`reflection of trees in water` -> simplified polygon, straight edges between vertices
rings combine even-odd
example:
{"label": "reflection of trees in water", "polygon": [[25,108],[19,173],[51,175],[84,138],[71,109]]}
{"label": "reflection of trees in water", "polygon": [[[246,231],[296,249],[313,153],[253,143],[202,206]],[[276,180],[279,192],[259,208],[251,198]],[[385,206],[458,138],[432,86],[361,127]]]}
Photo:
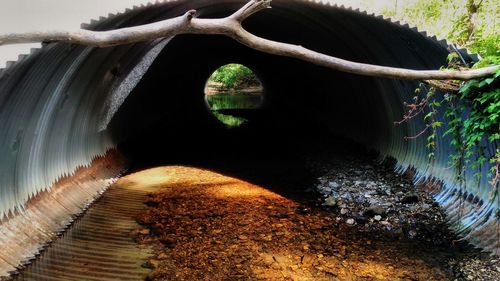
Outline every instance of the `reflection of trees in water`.
{"label": "reflection of trees in water", "polygon": [[262,94],[247,94],[243,93],[229,94],[225,93],[221,94],[207,95],[206,98],[207,104],[214,116],[223,123],[229,127],[237,127],[243,124],[248,121],[246,118],[231,115],[220,112],[220,110],[235,109],[254,109],[259,108],[262,102]]}

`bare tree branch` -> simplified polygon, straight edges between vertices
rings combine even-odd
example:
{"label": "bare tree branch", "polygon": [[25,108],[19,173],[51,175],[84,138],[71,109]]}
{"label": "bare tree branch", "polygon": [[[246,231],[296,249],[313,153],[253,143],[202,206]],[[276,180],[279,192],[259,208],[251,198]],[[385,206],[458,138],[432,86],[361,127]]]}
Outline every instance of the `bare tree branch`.
{"label": "bare tree branch", "polygon": [[270,7],[271,0],[250,0],[246,5],[228,17],[217,19],[201,19],[195,18],[196,11],[192,10],[181,16],[149,24],[107,31],[92,31],[80,29],[75,31],[50,31],[26,33],[15,33],[0,35],[0,45],[20,43],[47,42],[57,41],[99,47],[107,47],[117,45],[134,43],[182,34],[203,34],[224,35],[232,38],[242,44],[265,53],[295,58],[340,71],[360,75],[410,80],[468,80],[490,75],[500,68],[499,65],[480,69],[448,71],[442,70],[415,70],[383,66],[354,62],[323,54],[295,45],[265,39],[254,35],[244,30],[241,24],[248,17],[262,10]]}
{"label": "bare tree branch", "polygon": [[423,82],[436,89],[437,90],[444,92],[451,93],[455,93],[459,92],[461,85],[461,83],[456,81],[450,80],[425,80],[421,82]]}

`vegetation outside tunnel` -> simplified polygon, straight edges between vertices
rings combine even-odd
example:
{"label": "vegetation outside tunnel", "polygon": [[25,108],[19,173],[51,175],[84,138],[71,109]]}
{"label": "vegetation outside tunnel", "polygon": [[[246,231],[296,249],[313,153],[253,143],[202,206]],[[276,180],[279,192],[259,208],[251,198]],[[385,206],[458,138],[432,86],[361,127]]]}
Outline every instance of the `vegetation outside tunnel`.
{"label": "vegetation outside tunnel", "polygon": [[205,88],[206,102],[211,112],[215,117],[229,128],[238,127],[249,121],[245,116],[237,116],[233,114],[226,114],[222,111],[229,110],[242,110],[255,109],[259,107],[262,101],[262,93],[263,89],[259,80],[252,70],[244,65],[232,63],[221,66],[209,77]]}

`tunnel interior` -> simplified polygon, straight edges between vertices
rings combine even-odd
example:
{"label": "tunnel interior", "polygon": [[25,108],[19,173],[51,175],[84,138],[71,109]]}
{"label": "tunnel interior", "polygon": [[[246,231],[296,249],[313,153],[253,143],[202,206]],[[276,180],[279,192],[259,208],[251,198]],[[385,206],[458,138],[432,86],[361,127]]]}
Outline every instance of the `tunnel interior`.
{"label": "tunnel interior", "polygon": [[[14,231],[2,231],[4,244],[18,245],[25,250],[19,251],[15,246],[8,252],[0,253],[0,276],[5,275],[20,262],[31,258],[41,245],[54,238],[55,229],[63,229],[118,176],[128,168],[169,163],[225,163],[269,160],[288,161],[295,159],[294,152],[313,147],[320,140],[326,140],[332,148],[343,150],[348,147],[376,151],[381,157],[395,157],[400,173],[411,167],[415,172],[415,180],[433,179],[441,183],[435,197],[452,218],[456,213],[460,196],[473,197],[466,217],[458,231],[469,236],[472,244],[491,250],[499,249],[499,241],[493,238],[499,221],[493,215],[498,209],[498,202],[487,199],[491,191],[486,181],[464,194],[457,194],[455,178],[448,166],[450,151],[449,141],[445,139],[437,145],[435,161],[429,161],[425,137],[406,142],[403,137],[417,135],[426,125],[422,117],[395,127],[394,121],[400,120],[405,110],[404,102],[411,101],[419,82],[366,77],[335,71],[291,58],[269,55],[248,48],[226,37],[202,35],[180,35],[175,37],[103,49],[51,42],[0,73],[0,124],[4,130],[0,142],[1,163],[0,222],[22,232],[36,234],[20,236]],[[276,0],[272,2],[273,8],[255,14],[243,23],[247,30],[261,37],[302,46],[320,52],[352,61],[415,69],[436,69],[445,64],[448,53],[447,44],[406,25],[350,9],[309,1]],[[247,115],[249,122],[240,127],[228,129],[211,114],[204,99],[204,90],[207,79],[217,68],[228,63],[239,63],[251,68],[263,84],[263,105]],[[148,23],[180,15],[191,9],[196,9],[198,18],[215,18],[230,15],[246,1],[234,0],[203,1],[170,1],[139,7],[92,22],[84,27],[95,30],[105,30]],[[55,224],[19,227],[25,219],[42,222],[49,216]],[[461,49],[462,56],[469,61],[477,59]]]}
{"label": "tunnel interior", "polygon": [[[229,156],[247,157],[271,155],[285,147],[308,142],[320,131],[327,132],[341,136],[354,129],[364,139],[376,140],[384,130],[375,121],[377,108],[373,80],[337,73],[288,58],[279,58],[252,51],[227,38],[219,37],[179,36],[168,44],[112,119],[110,125],[114,138],[119,139],[119,146],[123,152],[136,161],[159,162],[176,158],[209,158]],[[264,86],[264,98],[261,108],[254,110],[248,118],[249,122],[238,128],[227,128],[212,116],[205,103],[203,90],[207,79],[214,69],[228,62],[237,62],[248,66],[256,72]],[[362,98],[363,92],[373,91],[372,97]],[[187,51],[186,55],[178,55],[180,50]],[[336,104],[334,109],[326,104]],[[347,80],[353,84],[341,83]]]}
{"label": "tunnel interior", "polygon": [[[240,157],[270,155],[284,147],[308,142],[320,131],[348,138],[369,148],[378,148],[393,137],[392,119],[403,114],[401,108],[391,108],[385,99],[397,99],[401,102],[410,96],[396,95],[387,89],[388,85],[403,92],[413,90],[418,83],[369,78],[335,71],[294,59],[264,54],[246,47],[226,37],[216,36],[182,35],[172,39],[165,47],[114,116],[109,127],[121,150],[134,159],[144,161],[149,157],[153,160],[180,158],[189,155],[195,157],[220,156],[226,151],[233,157],[235,150]],[[284,4],[277,2],[274,9],[251,18],[245,24],[245,28],[257,35],[275,40],[299,45],[335,56],[355,61],[368,61],[376,63],[380,56],[369,56],[375,47],[359,44],[360,37],[375,36],[366,32],[378,19],[359,15],[351,11],[340,11],[326,24],[316,9],[302,3]],[[228,130],[208,114],[203,98],[203,90],[207,79],[214,70],[227,63],[240,63],[254,70],[264,86],[264,104],[250,116],[250,122],[241,128]],[[431,68],[443,63],[446,51],[440,50],[440,60],[430,62],[413,56],[410,60],[391,57],[392,62],[407,66],[419,63],[421,68]],[[226,16],[238,7],[222,3],[200,11],[200,16],[211,18]],[[408,36],[422,36],[409,32],[407,37],[399,36],[399,40],[408,44],[406,52],[411,53],[416,48],[424,50],[430,48],[430,42],[413,40]],[[352,34],[353,22],[361,34]],[[378,50],[388,51],[381,45]]]}

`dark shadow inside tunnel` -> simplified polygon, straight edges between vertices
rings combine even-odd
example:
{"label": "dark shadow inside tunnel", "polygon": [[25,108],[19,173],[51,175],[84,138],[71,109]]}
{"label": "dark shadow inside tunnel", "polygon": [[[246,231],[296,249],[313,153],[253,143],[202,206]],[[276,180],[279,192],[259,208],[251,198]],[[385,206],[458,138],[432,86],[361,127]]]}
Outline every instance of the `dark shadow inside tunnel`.
{"label": "dark shadow inside tunnel", "polygon": [[[335,71],[294,59],[261,53],[244,46],[231,39],[222,36],[182,35],[174,38],[168,43],[114,116],[108,128],[122,151],[136,162],[159,163],[180,161],[184,159],[222,161],[237,159],[246,161],[268,157],[285,158],[299,146],[306,147],[322,134],[338,136],[361,144],[367,148],[383,149],[391,146],[390,140],[394,138],[394,119],[402,115],[402,107],[394,108],[391,104],[401,104],[406,98],[401,93],[412,92],[417,83],[365,77]],[[247,30],[265,38],[304,46],[316,51],[350,60],[406,67],[423,68],[438,67],[446,55],[446,50],[442,50],[429,40],[422,40],[422,35],[376,18],[345,10],[336,10],[335,16],[327,15],[318,6],[292,1],[288,2],[275,1],[274,8],[252,16],[243,24]],[[257,111],[253,112],[249,123],[230,131],[207,111],[203,93],[207,77],[220,66],[231,62],[237,62],[247,66],[254,71],[265,89],[263,103]],[[214,18],[229,15],[241,5],[236,1],[223,1],[206,5],[201,1],[195,5],[201,17]],[[429,52],[442,53],[442,58],[431,63],[426,58],[415,54],[416,49],[423,54]],[[396,29],[399,33],[389,33],[385,30]],[[398,133],[404,132],[413,128],[402,128]],[[399,54],[390,53],[397,48]]]}
{"label": "dark shadow inside tunnel", "polygon": [[[159,163],[166,160],[173,161],[185,158],[198,159],[217,159],[224,161],[234,157],[247,160],[265,157],[282,157],[298,146],[307,146],[322,134],[345,135],[353,130],[363,135],[362,139],[377,139],[384,131],[374,112],[382,107],[377,105],[375,86],[371,79],[335,72],[291,59],[262,54],[244,47],[229,39],[220,37],[180,36],[170,42],[112,120],[111,127],[116,138],[120,140],[120,149],[136,161]],[[250,117],[250,122],[239,128],[229,130],[210,115],[206,108],[203,92],[206,80],[212,70],[223,63],[238,61],[252,68],[261,79],[265,90],[264,104]]]}

